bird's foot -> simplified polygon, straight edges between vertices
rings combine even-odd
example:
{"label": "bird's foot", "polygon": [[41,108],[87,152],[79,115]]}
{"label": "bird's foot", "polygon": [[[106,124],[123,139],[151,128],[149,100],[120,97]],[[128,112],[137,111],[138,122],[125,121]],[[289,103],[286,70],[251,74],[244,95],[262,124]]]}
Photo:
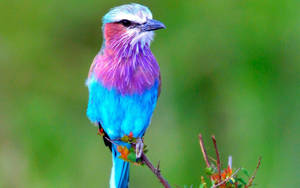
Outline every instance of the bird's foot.
{"label": "bird's foot", "polygon": [[143,139],[141,138],[137,138],[136,141],[136,147],[135,145],[136,149],[136,158],[139,159],[141,158],[144,148],[144,146]]}

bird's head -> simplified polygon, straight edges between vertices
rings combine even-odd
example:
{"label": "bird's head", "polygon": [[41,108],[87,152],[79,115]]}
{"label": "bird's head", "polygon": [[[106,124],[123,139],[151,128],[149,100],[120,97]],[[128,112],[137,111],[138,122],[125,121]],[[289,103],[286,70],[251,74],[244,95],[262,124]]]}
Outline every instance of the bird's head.
{"label": "bird's head", "polygon": [[103,34],[104,32],[105,45],[110,44],[108,45],[117,46],[121,44],[123,47],[128,46],[132,47],[139,43],[143,46],[147,43],[149,45],[153,38],[154,34],[154,30],[162,29],[165,28],[164,24],[156,20],[152,19],[152,14],[150,10],[146,7],[138,4],[128,4],[120,6],[111,9],[103,18]]}

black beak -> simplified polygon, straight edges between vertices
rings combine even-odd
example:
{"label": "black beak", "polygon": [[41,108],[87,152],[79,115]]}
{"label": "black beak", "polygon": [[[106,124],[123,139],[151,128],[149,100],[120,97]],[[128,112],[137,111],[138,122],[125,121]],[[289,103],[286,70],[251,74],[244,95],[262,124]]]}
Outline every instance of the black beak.
{"label": "black beak", "polygon": [[164,24],[159,21],[152,19],[150,20],[149,20],[145,23],[141,25],[141,30],[144,31],[152,31],[160,29],[162,29],[166,28]]}

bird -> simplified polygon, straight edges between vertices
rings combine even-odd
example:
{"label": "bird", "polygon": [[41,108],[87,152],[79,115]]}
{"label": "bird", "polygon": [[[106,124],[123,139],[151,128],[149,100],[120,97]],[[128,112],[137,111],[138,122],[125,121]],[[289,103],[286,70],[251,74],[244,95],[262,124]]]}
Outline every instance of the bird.
{"label": "bird", "polygon": [[[160,94],[161,82],[160,68],[150,48],[150,45],[154,37],[154,31],[166,28],[162,22],[154,19],[149,8],[139,4],[133,3],[119,6],[112,8],[102,17],[102,24],[103,42],[100,50],[95,57],[91,65],[86,82],[89,93],[88,105],[86,114],[90,121],[98,126],[104,134],[103,140],[106,146],[108,146],[112,153],[112,169],[109,184],[111,188],[127,188],[129,185],[129,162],[120,158],[120,153],[116,145],[108,140],[119,140],[126,135],[130,135],[138,139],[137,148],[143,148],[143,137],[149,125]],[[126,142],[118,141],[117,143],[123,146],[130,147]],[[136,151],[137,158],[141,157],[141,152]]]}

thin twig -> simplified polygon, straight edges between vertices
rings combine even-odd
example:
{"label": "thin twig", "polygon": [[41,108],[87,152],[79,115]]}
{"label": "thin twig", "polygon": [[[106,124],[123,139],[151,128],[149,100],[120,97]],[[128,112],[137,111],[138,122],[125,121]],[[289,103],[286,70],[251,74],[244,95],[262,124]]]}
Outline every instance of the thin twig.
{"label": "thin twig", "polygon": [[234,177],[238,172],[240,169],[239,167],[232,175],[226,178],[226,179],[219,183],[213,186],[213,188],[215,188],[225,183],[230,179]]}
{"label": "thin twig", "polygon": [[221,169],[220,158],[216,142],[215,136],[213,134],[212,138],[216,153],[217,161],[217,166],[218,172],[219,180],[221,180]]}
{"label": "thin twig", "polygon": [[248,184],[244,187],[246,188],[250,187],[252,184],[254,179],[255,179],[257,171],[259,168],[261,163],[261,159],[263,158],[259,157],[259,160],[256,168],[248,182]]}
{"label": "thin twig", "polygon": [[210,167],[210,163],[209,163],[206,151],[202,137],[202,134],[200,134],[198,135],[199,139],[200,146],[203,156],[203,157],[208,168]]}
{"label": "thin twig", "polygon": [[152,164],[144,153],[142,153],[141,159],[157,177],[165,188],[171,188],[171,187],[166,179],[163,178],[160,172],[160,169],[154,167],[153,164]]}
{"label": "thin twig", "polygon": [[105,139],[113,144],[117,146],[118,146],[120,145],[115,142],[114,141],[116,140],[112,140],[105,136],[104,137]]}
{"label": "thin twig", "polygon": [[208,155],[208,158],[216,164],[217,164],[217,160],[212,157],[213,156]]}

